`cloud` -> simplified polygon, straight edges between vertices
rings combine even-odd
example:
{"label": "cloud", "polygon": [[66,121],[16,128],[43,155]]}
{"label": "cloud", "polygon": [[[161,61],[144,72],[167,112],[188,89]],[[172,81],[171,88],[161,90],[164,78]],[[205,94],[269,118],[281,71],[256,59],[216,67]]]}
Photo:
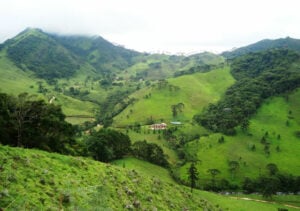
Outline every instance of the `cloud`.
{"label": "cloud", "polygon": [[297,10],[300,3],[296,0],[281,0],[266,1],[254,0],[250,1],[230,0],[225,1],[219,0],[154,0],[150,1],[130,0],[50,0],[28,0],[24,1],[18,0],[11,0],[1,2],[0,24],[1,26],[0,41],[10,38],[27,27],[37,27],[47,31],[70,34],[100,35],[109,40],[140,51],[170,51],[175,52],[182,51],[186,52],[207,50],[218,51],[251,43],[266,38],[276,38],[289,36],[300,37],[300,30],[298,26],[300,15]]}

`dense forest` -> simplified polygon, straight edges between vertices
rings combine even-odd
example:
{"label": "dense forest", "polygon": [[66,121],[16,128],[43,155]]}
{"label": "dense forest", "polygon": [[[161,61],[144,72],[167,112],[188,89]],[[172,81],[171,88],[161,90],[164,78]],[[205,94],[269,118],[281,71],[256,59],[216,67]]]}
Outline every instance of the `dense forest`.
{"label": "dense forest", "polygon": [[215,132],[221,132],[233,135],[235,132],[234,128],[239,125],[245,130],[249,127],[249,119],[256,111],[265,99],[271,96],[285,93],[294,89],[300,85],[300,72],[299,67],[294,63],[300,60],[300,54],[290,50],[271,50],[257,53],[251,53],[244,56],[238,57],[233,60],[231,66],[231,72],[237,81],[236,83],[227,90],[224,97],[217,104],[211,104],[200,114],[194,116],[194,120],[205,127]]}
{"label": "dense forest", "polygon": [[17,97],[5,94],[0,92],[0,143],[7,145],[28,148],[37,148],[53,152],[58,152],[66,154],[70,153],[71,146],[75,144],[74,134],[75,136],[75,127],[65,121],[65,115],[63,114],[60,106],[45,103],[45,101],[37,99],[33,96],[26,93],[19,94]]}

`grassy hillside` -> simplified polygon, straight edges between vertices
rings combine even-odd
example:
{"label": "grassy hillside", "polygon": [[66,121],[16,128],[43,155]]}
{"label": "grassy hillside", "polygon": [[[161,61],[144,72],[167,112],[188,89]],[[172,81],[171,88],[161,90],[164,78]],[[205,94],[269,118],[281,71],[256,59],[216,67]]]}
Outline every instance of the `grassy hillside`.
{"label": "grassy hillside", "polygon": [[119,160],[114,161],[113,164],[117,166],[132,170],[135,170],[139,172],[146,177],[153,176],[158,176],[159,174],[159,179],[164,182],[173,183],[174,183],[174,181],[170,175],[168,170],[162,167],[144,161],[129,157],[130,158],[126,158]]}
{"label": "grassy hillside", "polygon": [[[61,105],[64,112],[67,116],[72,115],[81,115],[94,116],[94,112],[96,108],[96,105],[90,102],[84,102],[65,95],[59,92],[55,91],[53,86],[49,85],[45,80],[36,78],[32,72],[28,71],[24,71],[18,68],[6,57],[6,52],[1,50],[0,55],[0,72],[1,76],[0,81],[1,86],[0,89],[1,92],[5,92],[11,94],[17,95],[23,92],[27,92],[30,94],[35,94],[39,96],[39,97],[48,101],[55,95],[54,103]],[[48,91],[43,94],[39,92],[39,83]],[[81,80],[81,72],[78,72],[75,77],[74,76],[75,81]],[[72,84],[72,81],[68,81],[68,84]],[[61,80],[61,83],[64,83],[64,80]]]}
{"label": "grassy hillside", "polygon": [[[282,205],[232,199],[227,197],[195,190],[192,195],[188,188],[176,184],[166,180],[164,175],[160,180],[161,171],[154,168],[146,174],[140,172],[140,168],[134,169],[131,167],[116,167],[109,164],[105,164],[84,158],[66,156],[34,150],[23,149],[0,146],[1,167],[0,180],[0,208],[7,210],[109,210],[120,210],[127,209],[150,210],[180,210],[184,209],[193,210],[255,210],[259,209],[264,210],[273,210],[283,206]],[[294,210],[292,207],[288,210]],[[205,199],[209,197],[209,201]]]}
{"label": "grassy hillside", "polygon": [[212,53],[205,52],[203,53],[197,54],[189,56],[178,56],[172,55],[156,54],[142,55],[135,58],[132,66],[131,66],[121,73],[121,77],[122,77],[128,80],[129,78],[137,80],[160,80],[166,78],[170,78],[179,73],[183,71],[189,72],[187,71],[193,67],[204,66],[204,65],[211,66],[217,66],[223,64],[225,60],[222,56],[216,55]]}
{"label": "grassy hillside", "polygon": [[[275,163],[281,173],[292,174],[296,176],[300,175],[299,155],[300,151],[299,139],[299,127],[300,89],[292,93],[283,97],[274,97],[266,101],[251,120],[249,130],[246,134],[239,129],[236,136],[223,136],[225,140],[223,144],[218,142],[222,134],[213,134],[206,137],[202,137],[198,140],[186,144],[186,151],[201,161],[197,165],[200,172],[200,176],[202,185],[207,181],[211,180],[211,176],[207,169],[217,169],[221,171],[216,177],[217,181],[223,178],[230,180],[232,183],[239,184],[246,177],[255,178],[262,174],[267,174],[266,164]],[[229,170],[228,161],[237,161],[239,164],[239,168],[233,178]],[[186,170],[190,164],[187,164],[181,168],[181,177],[187,179]],[[269,153],[267,153],[265,146],[261,142],[263,135],[269,144]]]}
{"label": "grassy hillside", "polygon": [[[205,73],[198,73],[191,75],[187,75],[176,78],[172,78],[168,80],[166,85],[160,87],[159,83],[142,89],[131,95],[132,98],[139,99],[132,105],[127,107],[122,113],[115,117],[113,125],[117,127],[137,123],[145,124],[150,118],[156,122],[164,121],[169,122],[173,120],[179,120],[177,121],[187,122],[191,121],[193,115],[202,110],[204,106],[206,106],[210,103],[218,101],[226,89],[235,82],[229,72],[229,68],[225,68],[223,69],[218,69]],[[182,102],[184,105],[183,112],[179,113],[176,117],[172,117],[171,105],[177,104]],[[217,83],[221,81],[223,83]]]}

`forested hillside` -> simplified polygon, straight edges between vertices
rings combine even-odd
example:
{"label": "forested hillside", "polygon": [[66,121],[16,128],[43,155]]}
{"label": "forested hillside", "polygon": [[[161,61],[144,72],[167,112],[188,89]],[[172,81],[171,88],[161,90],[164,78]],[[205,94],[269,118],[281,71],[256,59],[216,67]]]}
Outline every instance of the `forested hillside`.
{"label": "forested hillside", "polygon": [[286,50],[271,50],[258,53],[249,54],[235,59],[231,65],[231,72],[237,81],[236,83],[227,90],[224,97],[216,104],[210,104],[204,112],[194,117],[195,121],[207,128],[216,132],[222,132],[226,134],[234,134],[234,128],[240,124],[245,131],[249,125],[249,119],[257,110],[265,99],[271,96],[285,93],[293,90],[300,86],[300,71],[299,66],[300,60],[300,55],[294,51]]}
{"label": "forested hillside", "polygon": [[5,48],[8,56],[16,65],[18,67],[25,71],[26,70],[30,70],[34,72],[38,77],[48,79],[60,78],[64,77],[68,78],[74,75],[74,74],[79,68],[81,63],[78,61],[78,57],[68,51],[62,46],[57,43],[52,39],[39,30],[32,30],[28,29],[21,33],[16,37],[4,43]]}
{"label": "forested hillside", "polygon": [[222,53],[223,56],[229,59],[230,59],[250,53],[252,53],[273,49],[288,49],[300,52],[300,40],[288,37],[284,38],[283,38],[272,40],[268,39],[262,40],[256,43],[248,45],[248,46],[238,48],[231,51],[226,51]]}

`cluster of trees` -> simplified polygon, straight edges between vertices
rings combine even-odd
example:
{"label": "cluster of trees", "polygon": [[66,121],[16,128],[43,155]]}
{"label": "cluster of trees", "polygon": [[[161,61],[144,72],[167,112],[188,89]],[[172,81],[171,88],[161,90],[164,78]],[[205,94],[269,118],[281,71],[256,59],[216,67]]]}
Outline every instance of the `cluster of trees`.
{"label": "cluster of trees", "polygon": [[8,46],[7,53],[8,57],[20,68],[26,70],[26,68],[34,72],[38,77],[46,79],[60,78],[65,77],[70,77],[80,68],[80,64],[73,55],[60,45],[50,38],[46,37],[31,35],[26,38],[21,40],[15,44],[11,45],[8,41]]}
{"label": "cluster of trees", "polygon": [[300,176],[287,175],[278,173],[277,173],[273,175],[267,175],[261,176],[256,179],[245,178],[243,182],[242,188],[244,192],[248,194],[257,192],[262,194],[263,196],[267,198],[279,192],[289,194],[287,193],[292,193],[297,194],[300,190]]}
{"label": "cluster of trees", "polygon": [[268,51],[248,54],[244,56],[234,59],[231,66],[231,73],[236,78],[237,82],[227,90],[224,97],[216,104],[211,104],[200,114],[194,116],[194,120],[203,126],[215,132],[222,132],[226,134],[233,135],[235,132],[234,127],[241,125],[242,129],[247,130],[249,123],[249,117],[254,114],[265,99],[271,96],[293,90],[300,85],[300,71],[291,64],[299,60],[300,55],[295,52],[288,50],[270,50]]}
{"label": "cluster of trees", "polygon": [[86,150],[84,155],[91,156],[96,160],[104,162],[108,162],[117,159],[119,159],[126,155],[131,155],[135,157],[167,168],[169,164],[163,151],[161,147],[156,144],[152,143],[148,143],[144,140],[145,141],[138,141],[132,144],[131,143],[130,139],[127,135],[115,130],[104,128],[96,132],[92,132],[87,138],[85,142]]}
{"label": "cluster of trees", "polygon": [[150,162],[161,166],[166,167],[169,165],[165,155],[161,147],[156,144],[152,143],[148,143],[145,141],[136,141],[132,146],[132,154],[136,157],[140,159],[145,160]]}
{"label": "cluster of trees", "polygon": [[86,149],[87,155],[91,156],[96,160],[104,162],[107,162],[115,159],[119,159],[128,154],[130,151],[131,142],[129,137],[126,135],[120,132],[114,130],[108,129],[101,129],[100,131],[94,132],[89,136],[87,138],[85,142]]}
{"label": "cluster of trees", "polygon": [[0,143],[6,145],[30,148],[37,148],[53,152],[68,153],[70,152],[71,147],[74,143],[75,128],[70,124],[65,121],[65,116],[62,112],[61,107],[52,104],[48,104],[42,100],[38,100],[33,96],[28,95],[27,93],[23,93],[15,97],[4,93],[0,93]]}
{"label": "cluster of trees", "polygon": [[[237,191],[241,190],[247,194],[255,193],[259,193],[268,198],[275,194],[280,193],[290,194],[291,193],[297,194],[300,190],[300,176],[296,176],[284,174],[280,173],[277,165],[273,163],[266,164],[266,174],[262,175],[255,179],[253,179],[246,177],[242,183],[241,187],[231,183],[225,179],[217,180],[216,176],[221,173],[218,169],[208,169],[207,171],[212,177],[210,181],[205,181],[203,188],[206,190],[218,192],[219,191]],[[188,171],[188,179],[192,189],[198,186],[197,181],[199,180],[199,176],[197,168],[196,169],[195,165],[193,161]],[[232,163],[229,163],[231,169],[236,169],[236,164]]]}

